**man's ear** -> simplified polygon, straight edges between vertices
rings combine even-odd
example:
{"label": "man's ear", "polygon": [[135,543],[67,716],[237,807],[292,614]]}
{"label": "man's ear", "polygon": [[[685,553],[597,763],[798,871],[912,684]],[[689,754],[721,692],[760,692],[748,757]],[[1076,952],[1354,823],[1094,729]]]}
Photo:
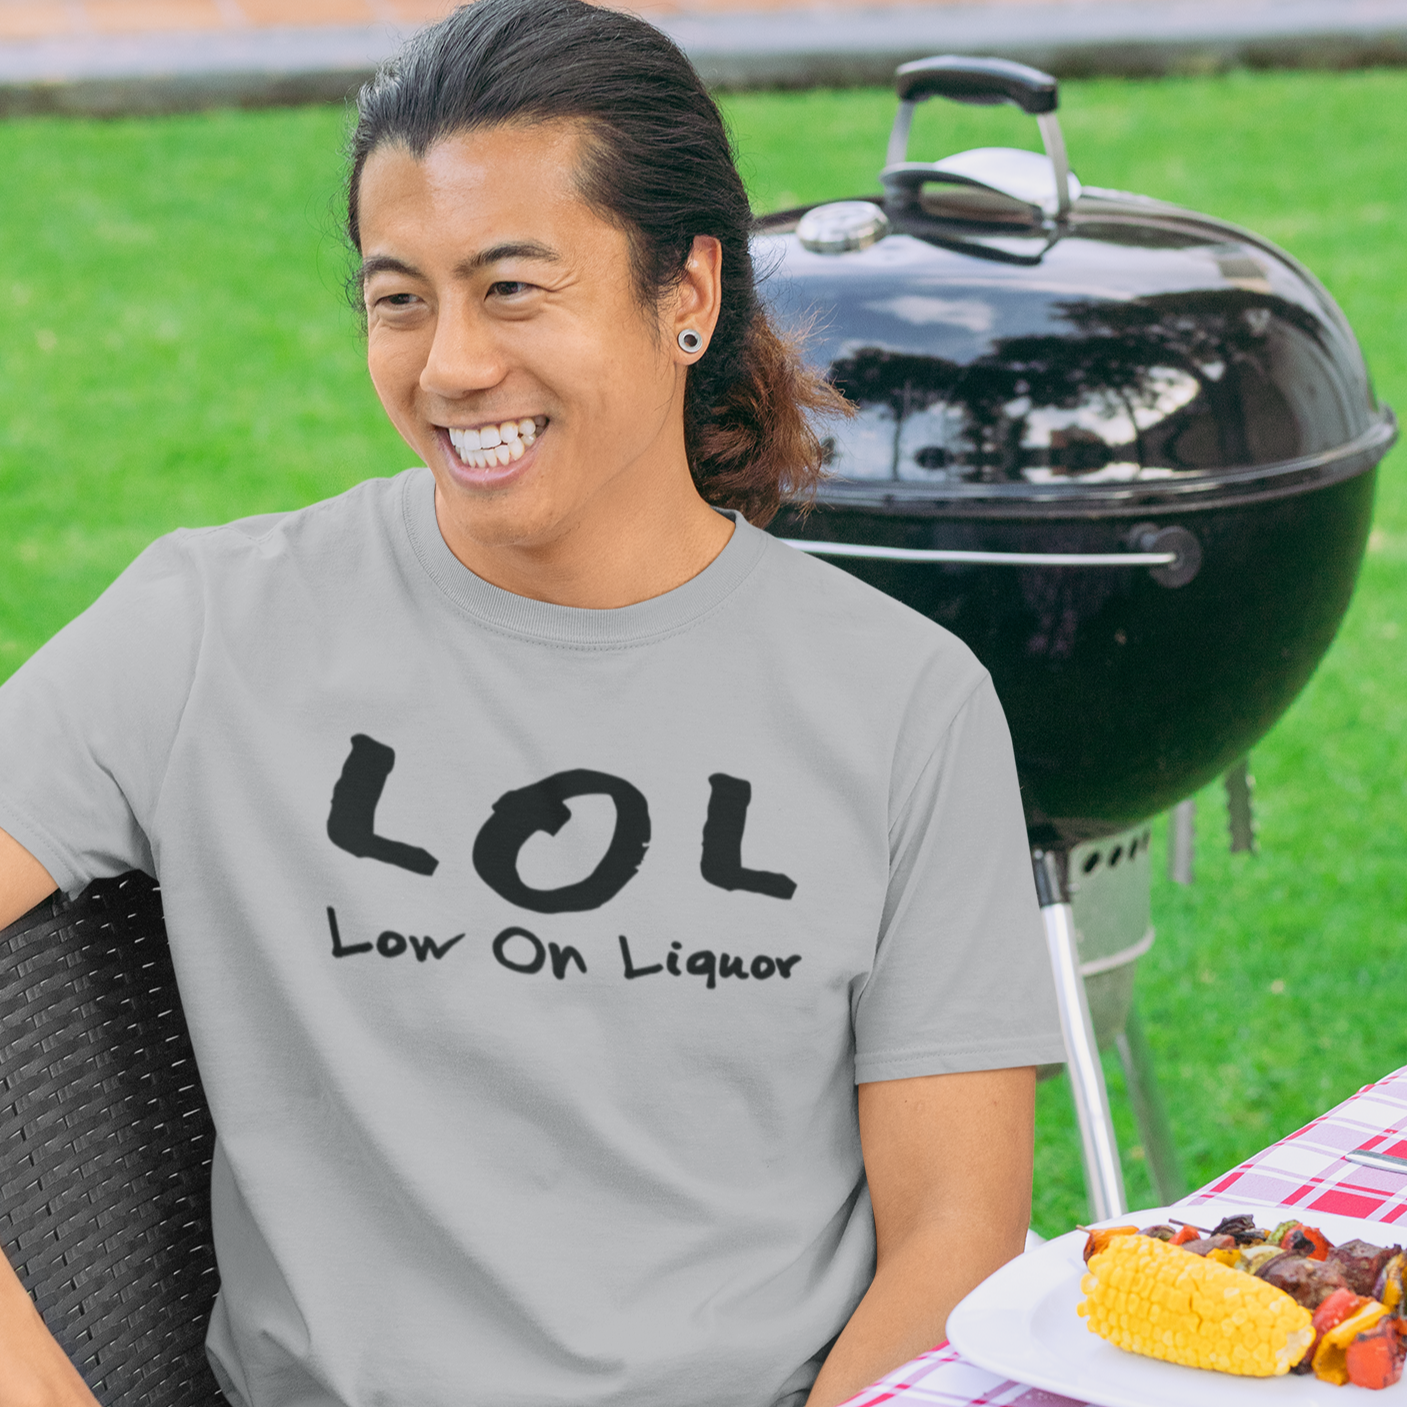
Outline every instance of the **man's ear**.
{"label": "man's ear", "polygon": [[[711,236],[696,236],[682,276],[675,290],[672,314],[667,325],[673,359],[684,365],[690,365],[699,360],[706,350],[715,329],[721,304],[722,282],[722,251],[720,241]],[[685,335],[690,332],[697,334],[698,341]]]}

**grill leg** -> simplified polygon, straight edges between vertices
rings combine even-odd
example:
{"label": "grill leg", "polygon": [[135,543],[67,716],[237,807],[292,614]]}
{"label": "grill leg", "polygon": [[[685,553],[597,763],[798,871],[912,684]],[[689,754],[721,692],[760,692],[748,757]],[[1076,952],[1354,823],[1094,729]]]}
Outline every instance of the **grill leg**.
{"label": "grill leg", "polygon": [[1035,876],[1055,984],[1067,1057],[1067,1070],[1080,1133],[1086,1184],[1092,1218],[1097,1221],[1122,1215],[1127,1209],[1116,1138],[1078,957],[1073,911],[1065,893],[1059,857],[1048,851],[1032,851]]}
{"label": "grill leg", "polygon": [[1228,816],[1232,853],[1245,852],[1255,855],[1258,850],[1255,832],[1253,802],[1254,779],[1249,772],[1249,758],[1243,758],[1226,773],[1224,780],[1228,804]]}
{"label": "grill leg", "polygon": [[1163,1205],[1169,1205],[1183,1196],[1185,1189],[1170,1125],[1156,1080],[1151,1051],[1147,1043],[1135,1006],[1129,1010],[1124,1029],[1116,1036],[1116,1046],[1125,1074],[1128,1091],[1158,1197]]}
{"label": "grill leg", "polygon": [[1169,878],[1176,883],[1189,886],[1193,881],[1195,837],[1195,798],[1189,797],[1175,806],[1171,812],[1168,839],[1168,858]]}

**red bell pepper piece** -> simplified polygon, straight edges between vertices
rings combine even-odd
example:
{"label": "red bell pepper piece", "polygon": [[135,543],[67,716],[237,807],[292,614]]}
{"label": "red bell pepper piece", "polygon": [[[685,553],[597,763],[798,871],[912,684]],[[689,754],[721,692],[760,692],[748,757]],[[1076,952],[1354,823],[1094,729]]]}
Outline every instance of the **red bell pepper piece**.
{"label": "red bell pepper piece", "polygon": [[[1306,1256],[1309,1260],[1322,1261],[1326,1259],[1331,1248],[1331,1244],[1320,1230],[1299,1223],[1293,1226],[1285,1233],[1280,1242],[1281,1247]],[[1305,1248],[1304,1242],[1309,1243],[1309,1249]]]}
{"label": "red bell pepper piece", "polygon": [[1394,1384],[1400,1379],[1407,1350],[1402,1341],[1402,1321],[1387,1316],[1372,1329],[1357,1336],[1346,1352],[1346,1365],[1350,1383],[1363,1388],[1384,1389]]}
{"label": "red bell pepper piece", "polygon": [[1314,1312],[1312,1322],[1316,1337],[1321,1336],[1349,1317],[1369,1301],[1346,1288],[1336,1289]]}

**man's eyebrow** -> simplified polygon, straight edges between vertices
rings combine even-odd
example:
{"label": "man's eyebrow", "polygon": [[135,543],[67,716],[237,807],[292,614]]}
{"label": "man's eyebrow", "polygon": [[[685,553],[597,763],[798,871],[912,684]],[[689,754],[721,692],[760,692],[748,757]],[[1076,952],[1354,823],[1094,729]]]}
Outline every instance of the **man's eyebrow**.
{"label": "man's eyebrow", "polygon": [[535,241],[507,242],[490,247],[456,265],[456,273],[466,275],[503,260],[516,258],[534,260],[542,262],[560,262],[560,256],[554,249]]}
{"label": "man's eyebrow", "polygon": [[[461,276],[466,276],[502,260],[517,258],[548,262],[559,262],[561,256],[550,247],[534,241],[508,242],[490,247],[460,262],[454,271]],[[423,278],[421,271],[406,262],[391,256],[379,255],[363,260],[358,270],[358,279],[363,286],[375,275],[383,272],[396,273],[415,278]]]}
{"label": "man's eyebrow", "polygon": [[357,272],[359,282],[364,285],[375,275],[383,272],[398,273],[417,278],[422,277],[420,271],[413,266],[391,256],[373,256],[362,261]]}

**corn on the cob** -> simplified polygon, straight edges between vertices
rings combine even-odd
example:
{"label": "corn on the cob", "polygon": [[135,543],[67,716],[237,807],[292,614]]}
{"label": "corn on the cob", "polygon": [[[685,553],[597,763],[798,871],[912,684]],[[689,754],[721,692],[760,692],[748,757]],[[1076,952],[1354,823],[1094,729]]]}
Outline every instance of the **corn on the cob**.
{"label": "corn on the cob", "polygon": [[1151,1237],[1119,1236],[1092,1259],[1080,1286],[1087,1297],[1078,1309],[1092,1331],[1122,1349],[1176,1363],[1255,1377],[1283,1375],[1299,1360],[1314,1338],[1310,1313],[1285,1292],[1258,1279]]}

